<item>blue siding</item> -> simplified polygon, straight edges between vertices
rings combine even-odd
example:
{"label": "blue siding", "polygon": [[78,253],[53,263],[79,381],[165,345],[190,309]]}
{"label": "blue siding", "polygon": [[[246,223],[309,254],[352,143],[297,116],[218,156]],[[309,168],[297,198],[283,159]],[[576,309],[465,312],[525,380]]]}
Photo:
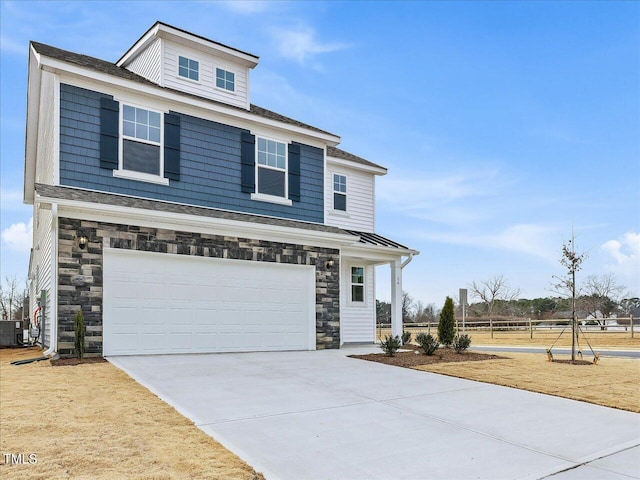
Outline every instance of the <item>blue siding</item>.
{"label": "blue siding", "polygon": [[288,206],[255,201],[250,199],[250,194],[241,192],[240,161],[240,141],[241,129],[181,114],[180,146],[181,150],[180,181],[171,180],[168,186],[113,177],[112,170],[99,168],[100,140],[100,97],[106,95],[76,87],[62,84],[60,98],[61,115],[60,124],[60,181],[63,185],[155,199],[320,223],[324,222],[323,167],[323,150],[301,144],[301,201]]}

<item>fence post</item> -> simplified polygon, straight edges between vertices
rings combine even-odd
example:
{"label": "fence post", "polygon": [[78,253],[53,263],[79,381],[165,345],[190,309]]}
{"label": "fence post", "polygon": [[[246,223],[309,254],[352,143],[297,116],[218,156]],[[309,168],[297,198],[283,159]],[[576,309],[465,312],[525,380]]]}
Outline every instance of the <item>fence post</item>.
{"label": "fence post", "polygon": [[631,338],[634,338],[634,323],[633,315],[630,314],[630,322]]}
{"label": "fence post", "polygon": [[529,318],[529,325],[530,335],[530,339],[533,339],[533,335],[532,320],[533,319]]}

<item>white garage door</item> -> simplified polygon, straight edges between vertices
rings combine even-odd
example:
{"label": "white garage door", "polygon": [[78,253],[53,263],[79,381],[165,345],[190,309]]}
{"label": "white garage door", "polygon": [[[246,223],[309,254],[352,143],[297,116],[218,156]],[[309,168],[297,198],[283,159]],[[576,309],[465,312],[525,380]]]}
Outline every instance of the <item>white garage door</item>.
{"label": "white garage door", "polygon": [[104,277],[103,355],[112,355],[224,352],[315,349],[315,284],[313,267],[152,253],[113,249],[104,249]]}

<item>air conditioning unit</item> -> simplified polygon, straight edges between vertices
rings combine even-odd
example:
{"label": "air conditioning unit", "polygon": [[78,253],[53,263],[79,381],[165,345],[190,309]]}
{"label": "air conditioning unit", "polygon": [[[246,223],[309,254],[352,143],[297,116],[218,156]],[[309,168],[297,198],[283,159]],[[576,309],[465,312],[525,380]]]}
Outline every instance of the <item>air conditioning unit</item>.
{"label": "air conditioning unit", "polygon": [[23,336],[22,322],[18,321],[0,321],[0,347],[8,347],[17,346],[21,343],[19,343]]}

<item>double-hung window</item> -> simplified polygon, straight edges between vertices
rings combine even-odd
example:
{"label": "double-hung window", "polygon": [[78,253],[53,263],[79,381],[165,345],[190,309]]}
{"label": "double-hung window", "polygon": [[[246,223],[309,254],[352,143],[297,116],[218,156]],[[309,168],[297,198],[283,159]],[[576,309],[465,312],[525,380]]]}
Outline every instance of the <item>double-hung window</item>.
{"label": "double-hung window", "polygon": [[351,301],[355,302],[364,303],[364,267],[351,267]]}
{"label": "double-hung window", "polygon": [[278,141],[257,137],[257,160],[256,164],[257,172],[257,187],[256,192],[260,194],[286,198],[287,196],[287,151],[286,144]]}
{"label": "double-hung window", "polygon": [[235,75],[234,73],[220,68],[216,68],[216,87],[224,89],[234,93],[235,90]]}
{"label": "double-hung window", "polygon": [[120,172],[131,172],[142,179],[146,177],[150,179],[157,178],[162,178],[163,173],[162,156],[162,113],[124,104],[122,108],[122,152],[120,166]]}
{"label": "double-hung window", "polygon": [[342,211],[346,212],[347,208],[347,201],[346,176],[338,174],[333,174],[333,206],[334,210]]}
{"label": "double-hung window", "polygon": [[190,79],[190,80],[199,81],[199,62],[195,60],[186,57],[180,56],[178,58],[178,76],[182,77]]}

